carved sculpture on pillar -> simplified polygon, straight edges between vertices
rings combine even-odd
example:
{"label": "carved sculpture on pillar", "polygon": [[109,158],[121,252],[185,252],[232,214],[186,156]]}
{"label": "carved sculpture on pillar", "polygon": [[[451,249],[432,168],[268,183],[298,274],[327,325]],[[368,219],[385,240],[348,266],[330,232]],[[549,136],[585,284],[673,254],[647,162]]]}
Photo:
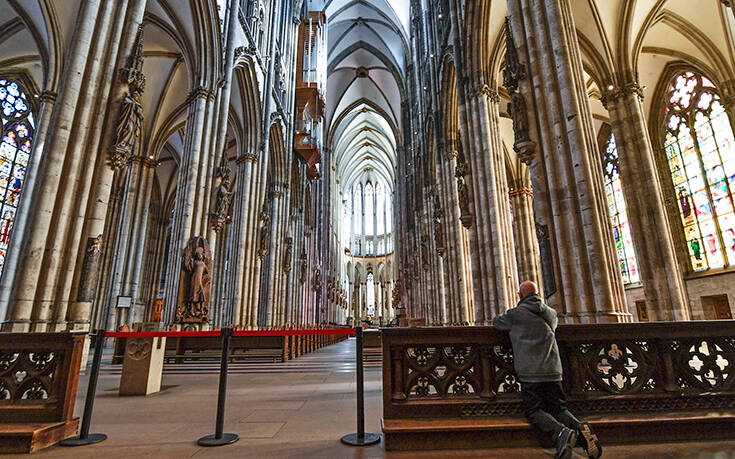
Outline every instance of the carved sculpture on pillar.
{"label": "carved sculpture on pillar", "polygon": [[460,221],[465,228],[472,227],[473,217],[471,210],[471,205],[469,195],[469,188],[464,178],[468,171],[468,166],[465,160],[462,151],[458,154],[455,171],[455,175],[457,186],[458,202],[460,209]]}
{"label": "carved sculpture on pillar", "polygon": [[553,261],[553,257],[551,248],[551,244],[549,236],[549,230],[547,225],[542,225],[537,222],[536,225],[536,232],[539,249],[539,256],[541,264],[544,294],[547,299],[557,292],[555,280]]}
{"label": "carved sculpture on pillar", "polygon": [[140,100],[145,87],[146,79],[142,71],[143,60],[142,53],[142,24],[138,30],[134,50],[128,59],[128,66],[121,70],[121,80],[128,85],[128,90],[120,106],[120,112],[115,141],[110,149],[108,158],[110,166],[114,169],[123,168],[129,161],[130,157],[134,155],[136,146],[140,138],[143,120],[143,108]]}
{"label": "carved sculpture on pillar", "polygon": [[217,232],[221,231],[230,220],[229,212],[233,194],[230,177],[231,171],[226,165],[227,160],[225,154],[223,154],[222,163],[217,170],[217,177],[220,178],[220,183],[215,192],[215,206],[212,212],[212,227]]}
{"label": "carved sculpture on pillar", "polygon": [[506,66],[503,72],[503,85],[508,90],[511,100],[507,107],[512,119],[514,132],[514,142],[513,149],[519,155],[519,159],[527,165],[531,165],[535,152],[535,143],[530,139],[529,132],[529,125],[527,109],[525,100],[523,96],[519,91],[519,85],[520,81],[526,78],[526,70],[525,65],[520,62],[513,36],[511,26],[508,18],[506,17],[505,22],[506,44]]}
{"label": "carved sculpture on pillar", "polygon": [[444,215],[438,193],[435,188],[433,191],[433,214],[432,219],[435,243],[437,252],[440,257],[443,257],[446,250],[444,242],[444,236],[442,224],[442,220]]}
{"label": "carved sculpture on pillar", "polygon": [[293,240],[290,236],[286,238],[286,244],[283,261],[283,270],[287,275],[291,270],[292,255],[293,245]]}
{"label": "carved sculpture on pillar", "polygon": [[88,238],[86,249],[81,271],[81,276],[77,292],[77,301],[82,302],[90,302],[94,301],[95,291],[97,283],[103,238],[102,233],[96,237],[92,238]]}
{"label": "carved sculpture on pillar", "polygon": [[302,250],[301,254],[299,258],[299,280],[302,285],[307,279],[307,271],[308,267],[307,256],[305,250]]}
{"label": "carved sculpture on pillar", "polygon": [[321,272],[319,268],[317,268],[312,278],[312,290],[316,292],[320,292],[321,278]]}
{"label": "carved sculpture on pillar", "polygon": [[428,235],[423,235],[421,239],[421,244],[420,242],[421,250],[421,260],[424,271],[428,271],[430,267],[430,258],[428,242]]}
{"label": "carved sculpture on pillar", "polygon": [[259,231],[258,250],[257,254],[260,259],[264,258],[267,253],[269,249],[270,235],[270,222],[271,218],[268,209],[267,205],[265,205],[259,216],[259,219],[261,223],[261,226]]}
{"label": "carved sculpture on pillar", "polygon": [[182,270],[176,318],[176,323],[198,323],[203,324],[209,322],[209,312],[211,289],[212,257],[208,242],[202,237],[197,236],[190,240],[182,255]]}

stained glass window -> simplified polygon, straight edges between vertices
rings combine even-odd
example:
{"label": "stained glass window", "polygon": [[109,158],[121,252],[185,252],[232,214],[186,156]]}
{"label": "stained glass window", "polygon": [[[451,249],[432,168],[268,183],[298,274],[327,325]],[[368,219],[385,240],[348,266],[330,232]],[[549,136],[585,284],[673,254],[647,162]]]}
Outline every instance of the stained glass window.
{"label": "stained glass window", "polygon": [[359,183],[354,189],[353,212],[354,217],[353,228],[354,226],[353,234],[358,235],[362,235],[362,222],[363,218],[362,209],[362,187]]}
{"label": "stained glass window", "polygon": [[366,313],[368,317],[375,317],[375,297],[374,278],[372,273],[367,275],[366,290],[367,309]]}
{"label": "stained glass window", "polygon": [[365,210],[365,229],[364,234],[367,236],[372,236],[374,233],[375,218],[374,207],[374,191],[373,186],[369,181],[365,187],[365,202],[364,206]]}
{"label": "stained glass window", "polygon": [[621,181],[618,170],[619,157],[614,136],[611,134],[606,146],[603,158],[603,167],[605,175],[605,187],[609,212],[613,233],[618,262],[624,284],[636,283],[640,281],[636,257],[630,229]]}
{"label": "stained glass window", "polygon": [[381,235],[385,233],[385,192],[384,193],[385,188],[379,181],[376,185],[376,217],[377,221],[376,223],[377,229],[376,234]]}
{"label": "stained glass window", "polygon": [[665,110],[665,151],[672,178],[692,269],[697,272],[735,265],[735,216],[733,212],[733,185],[735,181],[735,147],[733,143],[733,132],[717,88],[713,82],[704,76],[690,72],[684,72],[675,76],[670,83]]}
{"label": "stained glass window", "polygon": [[35,129],[35,119],[27,93],[19,82],[11,79],[0,79],[0,106],[2,110],[2,141],[0,145],[0,273],[5,260],[11,232],[28,163],[30,158],[32,142]]}

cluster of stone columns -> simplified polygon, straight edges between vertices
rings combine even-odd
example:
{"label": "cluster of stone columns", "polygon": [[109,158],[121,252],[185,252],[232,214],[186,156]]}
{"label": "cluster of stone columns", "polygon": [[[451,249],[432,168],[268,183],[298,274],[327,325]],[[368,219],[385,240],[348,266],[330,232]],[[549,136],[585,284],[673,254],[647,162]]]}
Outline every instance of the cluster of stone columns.
{"label": "cluster of stone columns", "polygon": [[[549,240],[539,241],[548,248],[542,252],[541,262],[544,272],[544,291],[550,303],[556,306],[566,320],[580,322],[630,321],[625,301],[621,277],[618,272],[599,163],[599,153],[595,138],[583,75],[580,52],[569,3],[528,0],[508,0],[513,42],[509,42],[519,57],[517,63],[512,63],[523,103],[514,104],[514,128],[524,127],[526,145],[522,152],[524,159],[530,163],[536,221]],[[528,143],[535,143],[535,147],[528,148]]]}
{"label": "cluster of stone columns", "polygon": [[126,0],[118,2],[102,2],[98,0],[85,0],[82,4],[59,86],[48,91],[43,99],[38,135],[35,142],[19,213],[14,228],[0,286],[0,314],[7,316],[2,329],[17,331],[53,331],[88,326],[91,302],[86,294],[88,281],[94,283],[94,271],[83,272],[81,268],[87,253],[99,254],[98,244],[83,237],[94,233],[93,239],[102,234],[104,215],[97,206],[101,202],[106,203],[110,188],[100,184],[108,173],[106,152],[100,148],[102,131],[109,108],[116,109],[114,104],[108,105],[124,88],[123,83],[114,78],[116,70],[123,67],[131,53],[139,25],[142,20],[144,4],[143,0]]}

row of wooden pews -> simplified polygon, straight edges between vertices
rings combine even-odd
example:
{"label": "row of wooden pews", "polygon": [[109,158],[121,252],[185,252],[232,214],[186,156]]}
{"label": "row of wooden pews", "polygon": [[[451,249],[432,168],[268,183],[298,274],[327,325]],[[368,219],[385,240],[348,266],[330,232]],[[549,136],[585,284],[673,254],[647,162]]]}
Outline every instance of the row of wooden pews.
{"label": "row of wooden pews", "polygon": [[[230,344],[230,358],[232,362],[241,361],[253,361],[284,362],[346,339],[346,335],[300,335],[284,336],[275,335],[271,336],[232,336]],[[213,360],[219,360],[221,351],[221,337],[170,337],[166,339],[165,360],[170,363],[182,363],[190,361]],[[314,331],[335,329],[340,327],[322,325],[300,326],[288,325],[281,328],[268,328],[267,331],[313,330]],[[116,338],[112,364],[122,364],[126,345],[126,338]]]}

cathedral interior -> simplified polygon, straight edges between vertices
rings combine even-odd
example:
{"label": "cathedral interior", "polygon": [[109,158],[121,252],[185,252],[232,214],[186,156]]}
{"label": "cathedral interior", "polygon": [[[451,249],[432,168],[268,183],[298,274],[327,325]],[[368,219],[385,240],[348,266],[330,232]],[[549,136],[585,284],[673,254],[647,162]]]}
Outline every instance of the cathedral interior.
{"label": "cathedral interior", "polygon": [[404,327],[483,327],[517,303],[519,282],[534,280],[563,325],[732,320],[735,296],[735,3],[721,0],[0,0],[0,100],[3,134],[0,149],[0,319],[2,332],[117,331],[149,322],[165,330],[261,330],[325,326]]}

